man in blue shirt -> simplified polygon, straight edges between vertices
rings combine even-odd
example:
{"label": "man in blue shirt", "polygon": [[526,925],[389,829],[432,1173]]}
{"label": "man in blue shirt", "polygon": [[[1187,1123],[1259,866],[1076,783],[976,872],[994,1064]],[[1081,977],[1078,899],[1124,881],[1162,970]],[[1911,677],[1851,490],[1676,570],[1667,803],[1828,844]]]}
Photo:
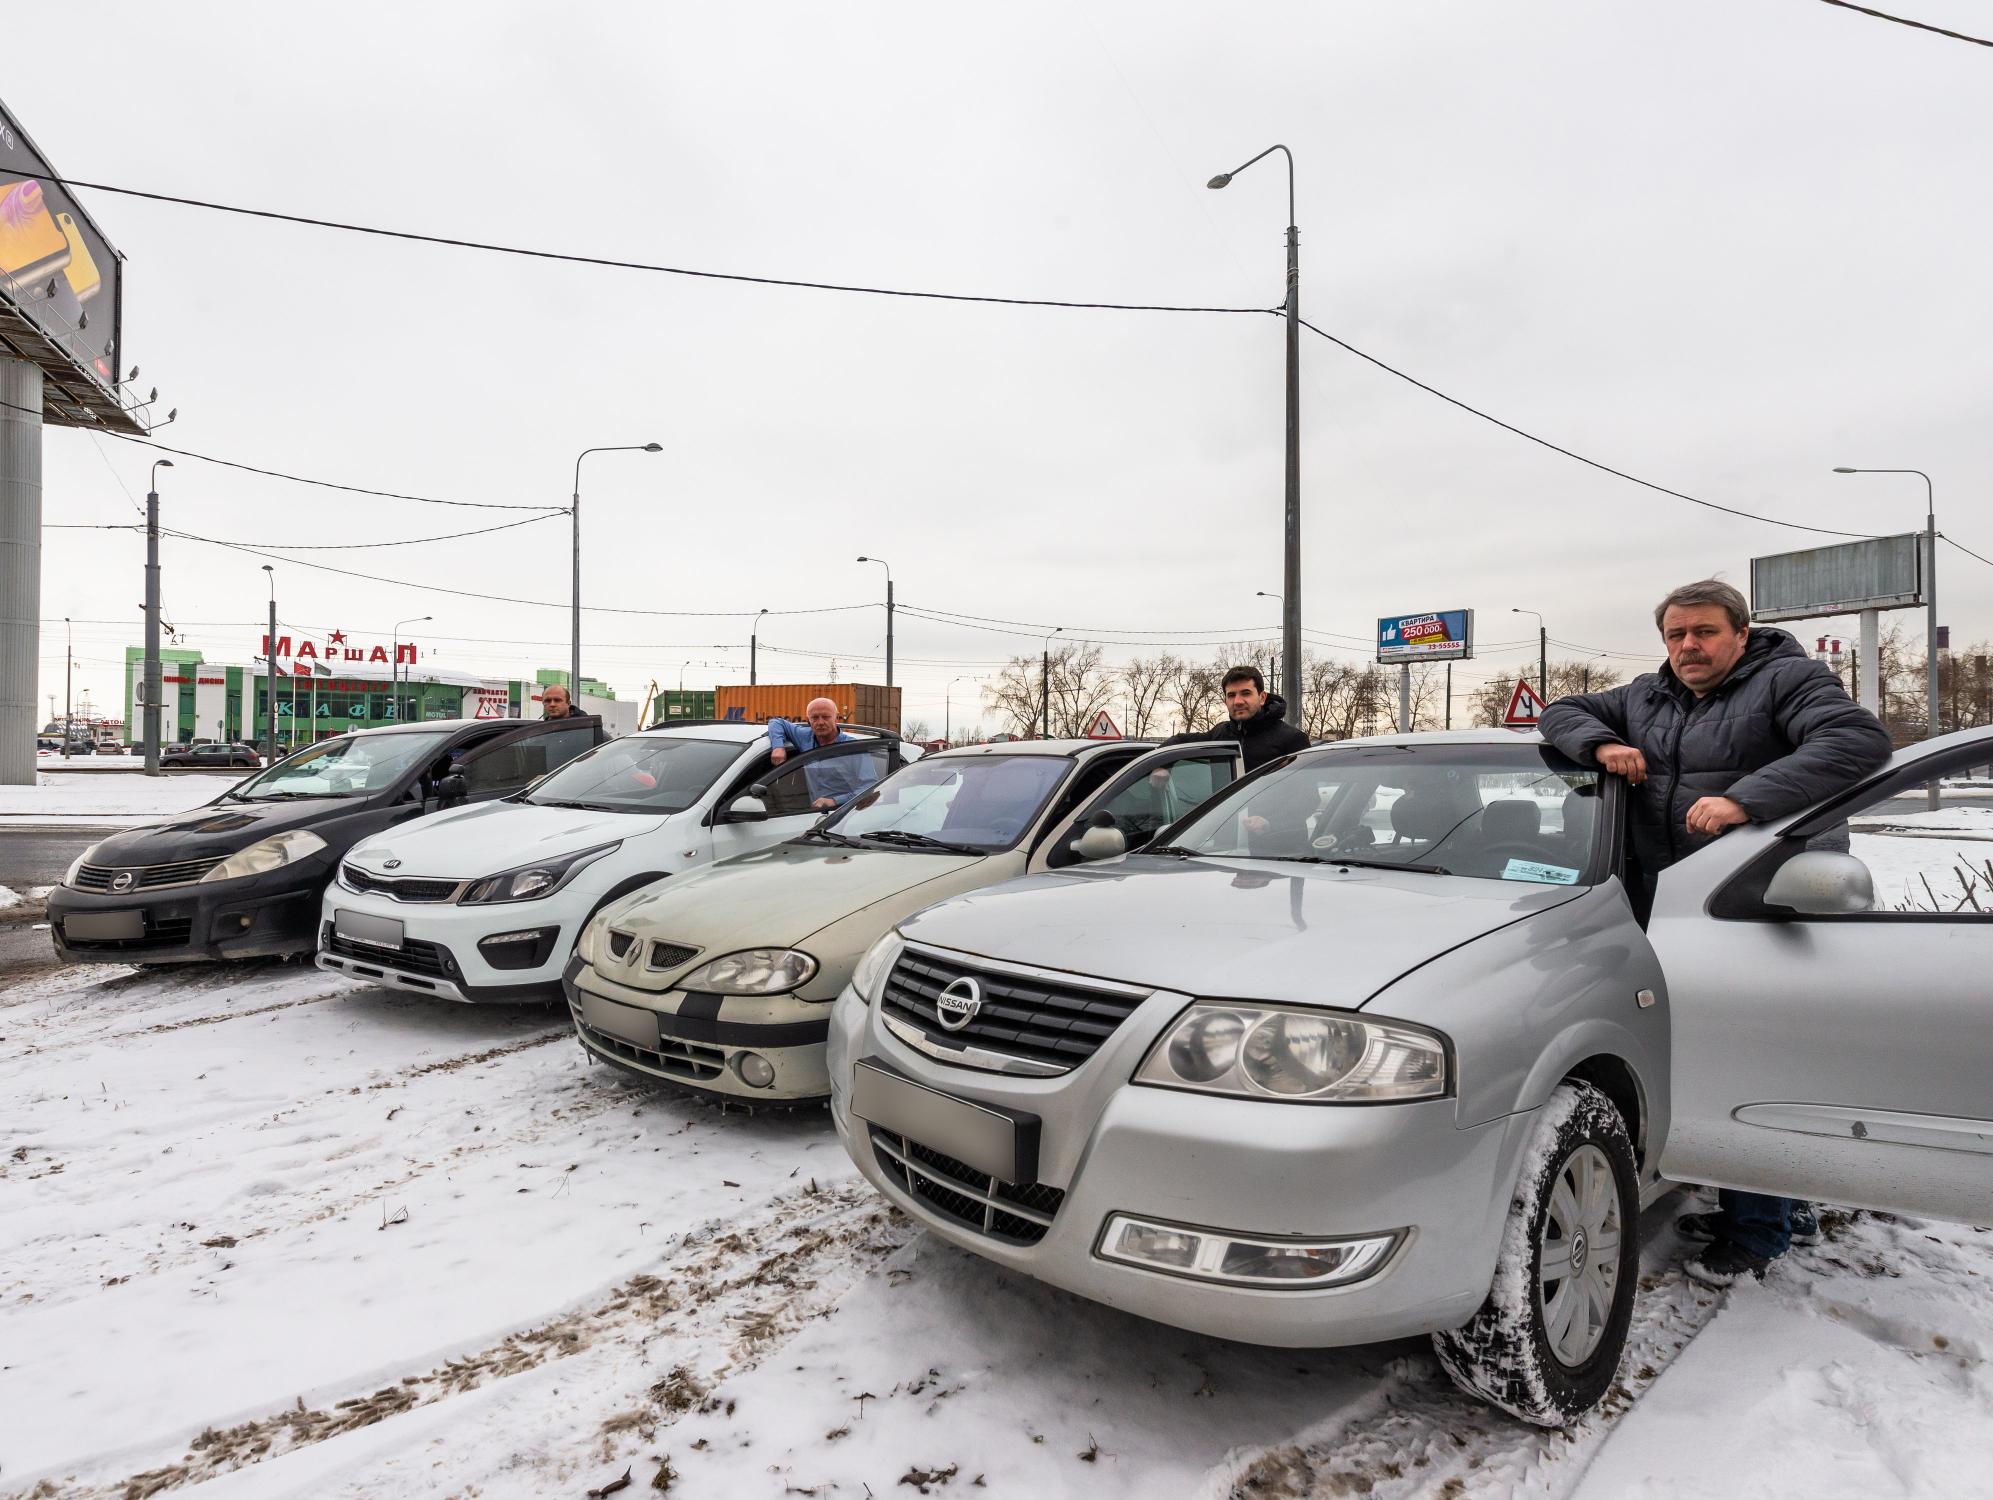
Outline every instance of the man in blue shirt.
{"label": "man in blue shirt", "polygon": [[[857,738],[839,729],[837,704],[820,696],[806,706],[807,724],[797,724],[779,717],[769,719],[768,734],[774,765],[781,766],[791,754],[800,754]],[[873,760],[870,756],[854,755],[830,759],[804,769],[811,793],[813,811],[832,811],[877,780]]]}

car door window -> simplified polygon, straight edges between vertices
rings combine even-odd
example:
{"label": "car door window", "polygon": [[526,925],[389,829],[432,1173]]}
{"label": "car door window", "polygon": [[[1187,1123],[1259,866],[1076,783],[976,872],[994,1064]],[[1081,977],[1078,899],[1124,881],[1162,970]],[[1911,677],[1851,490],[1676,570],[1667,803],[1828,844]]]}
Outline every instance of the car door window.
{"label": "car door window", "polygon": [[1161,830],[1180,819],[1236,779],[1238,764],[1236,752],[1227,747],[1180,753],[1175,759],[1148,760],[1129,770],[1084,807],[1071,829],[1046,856],[1049,865],[1059,868],[1077,861],[1071,840],[1091,826],[1104,826],[1102,819],[1121,832],[1129,850],[1152,841]]}
{"label": "car door window", "polygon": [[509,795],[591,749],[595,741],[596,726],[591,722],[507,738],[485,750],[470,753],[462,767],[471,797]]}
{"label": "car door window", "polygon": [[895,767],[892,741],[852,741],[790,757],[758,783],[769,817],[776,817],[823,811],[842,806],[883,779]]}

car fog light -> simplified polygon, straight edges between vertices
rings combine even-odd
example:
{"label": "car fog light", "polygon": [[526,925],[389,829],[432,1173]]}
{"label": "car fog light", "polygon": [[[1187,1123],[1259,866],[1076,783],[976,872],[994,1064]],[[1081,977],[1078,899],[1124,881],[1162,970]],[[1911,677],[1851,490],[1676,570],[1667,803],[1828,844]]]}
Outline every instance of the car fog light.
{"label": "car fog light", "polygon": [[1272,1240],[1153,1221],[1117,1214],[1109,1218],[1096,1251],[1098,1257],[1199,1280],[1263,1287],[1309,1288],[1351,1283],[1374,1273],[1388,1258],[1401,1237],[1395,1233],[1320,1241]]}
{"label": "car fog light", "polygon": [[763,1089],[770,1087],[775,1080],[775,1068],[765,1057],[751,1053],[739,1053],[732,1060],[734,1069],[743,1082],[752,1088]]}

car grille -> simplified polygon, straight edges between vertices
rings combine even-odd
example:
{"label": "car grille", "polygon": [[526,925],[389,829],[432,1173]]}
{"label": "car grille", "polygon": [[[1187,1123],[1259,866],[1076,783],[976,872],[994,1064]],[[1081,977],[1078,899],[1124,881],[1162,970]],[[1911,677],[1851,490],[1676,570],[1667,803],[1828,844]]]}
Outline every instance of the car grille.
{"label": "car grille", "polygon": [[1028,1245],[1038,1243],[1052,1225],[1066,1192],[1041,1184],[1016,1186],[893,1132],[872,1125],[870,1135],[877,1162],[890,1178],[904,1191],[933,1210],[977,1232],[1012,1243]]}
{"label": "car grille", "polygon": [[661,972],[675,969],[682,966],[698,955],[700,947],[661,941],[655,941],[651,944],[647,965],[650,969]]}
{"label": "car grille", "polygon": [[208,857],[146,867],[111,867],[86,864],[79,867],[74,888],[94,892],[112,891],[112,882],[120,873],[130,873],[134,878],[123,890],[157,889],[195,883],[222,862],[221,857]]}
{"label": "car grille", "polygon": [[354,940],[333,932],[326,935],[324,945],[328,951],[338,956],[398,971],[442,979],[454,978],[455,963],[442,945],[407,938],[400,949]]}
{"label": "car grille", "polygon": [[[887,980],[882,1001],[884,1017],[912,1028],[944,1054],[966,1046],[1019,1059],[1065,1072],[1087,1060],[1148,996],[1143,991],[1093,988],[1080,983],[1047,980],[999,970],[972,967],[910,949],[901,956]],[[941,1026],[934,1003],[944,987],[962,977],[974,977],[981,990],[981,1006],[965,1027],[955,1031]]]}
{"label": "car grille", "polygon": [[570,1007],[576,1024],[588,1045],[605,1055],[616,1057],[662,1075],[694,1082],[706,1082],[718,1077],[726,1068],[726,1053],[720,1049],[667,1036],[661,1037],[657,1048],[645,1048],[588,1025],[578,1010]]}
{"label": "car grille", "polygon": [[119,953],[182,946],[191,940],[192,917],[158,918],[148,913],[143,937],[133,939],[102,939],[80,940],[69,937],[65,930],[64,941],[70,949],[80,952]]}
{"label": "car grille", "polygon": [[342,867],[341,880],[355,892],[381,894],[405,903],[437,903],[451,901],[463,882],[436,879],[379,877],[372,875],[349,863]]}

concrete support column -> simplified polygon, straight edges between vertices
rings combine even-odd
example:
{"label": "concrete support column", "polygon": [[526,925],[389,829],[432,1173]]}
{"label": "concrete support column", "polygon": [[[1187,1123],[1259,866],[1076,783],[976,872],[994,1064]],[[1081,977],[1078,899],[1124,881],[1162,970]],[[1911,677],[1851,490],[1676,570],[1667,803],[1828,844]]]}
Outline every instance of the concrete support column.
{"label": "concrete support column", "polygon": [[1880,717],[1881,709],[1879,687],[1879,610],[1865,610],[1860,613],[1857,669],[1859,702],[1861,706]]}
{"label": "concrete support column", "polygon": [[38,367],[0,355],[0,457],[0,785],[33,785],[37,771],[36,735],[42,721],[38,708],[39,636],[42,506],[42,440],[43,374]]}

